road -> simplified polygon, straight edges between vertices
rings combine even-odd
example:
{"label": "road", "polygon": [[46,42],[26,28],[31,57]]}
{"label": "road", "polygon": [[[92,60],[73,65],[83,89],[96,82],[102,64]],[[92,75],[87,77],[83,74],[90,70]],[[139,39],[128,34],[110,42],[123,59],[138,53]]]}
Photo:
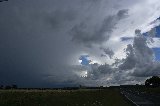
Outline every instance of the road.
{"label": "road", "polygon": [[144,92],[140,92],[135,90],[133,90],[126,88],[128,89],[124,88],[126,89],[121,88],[121,93],[130,101],[137,106],[160,106],[160,95],[156,94],[158,95],[154,94],[149,94]]}

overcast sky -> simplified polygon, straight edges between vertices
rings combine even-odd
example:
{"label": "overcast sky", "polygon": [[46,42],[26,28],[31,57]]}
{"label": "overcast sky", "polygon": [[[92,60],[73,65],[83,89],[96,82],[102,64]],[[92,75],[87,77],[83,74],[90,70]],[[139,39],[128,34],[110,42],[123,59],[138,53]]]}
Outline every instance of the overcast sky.
{"label": "overcast sky", "polygon": [[21,87],[46,87],[69,86],[76,86],[80,85],[91,86],[105,86],[125,84],[143,84],[145,79],[154,75],[160,75],[160,26],[160,5],[159,0],[7,0],[9,1],[0,2],[0,84],[7,85],[12,84],[16,84]]}

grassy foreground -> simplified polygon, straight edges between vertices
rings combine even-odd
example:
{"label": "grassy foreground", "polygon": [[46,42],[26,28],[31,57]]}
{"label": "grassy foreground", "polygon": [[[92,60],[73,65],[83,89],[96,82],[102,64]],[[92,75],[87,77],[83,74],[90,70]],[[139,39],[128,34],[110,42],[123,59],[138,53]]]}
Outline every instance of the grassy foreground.
{"label": "grassy foreground", "polygon": [[130,106],[130,104],[124,100],[124,99],[121,95],[118,89],[106,89],[104,90],[0,90],[0,106]]}

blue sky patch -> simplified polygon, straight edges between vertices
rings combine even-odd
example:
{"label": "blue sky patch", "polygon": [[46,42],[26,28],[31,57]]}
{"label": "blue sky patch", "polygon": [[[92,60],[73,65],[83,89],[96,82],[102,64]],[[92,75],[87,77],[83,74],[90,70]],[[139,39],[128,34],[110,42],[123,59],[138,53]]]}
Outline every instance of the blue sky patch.
{"label": "blue sky patch", "polygon": [[160,26],[157,26],[156,29],[156,34],[157,32],[156,37],[160,37]]}
{"label": "blue sky patch", "polygon": [[[156,28],[156,32],[155,37],[156,37],[160,38],[160,26],[156,26],[158,27],[154,27]],[[142,34],[145,36],[149,36],[147,34],[148,32]]]}
{"label": "blue sky patch", "polygon": [[79,59],[80,60],[82,60],[81,64],[84,65],[89,65],[90,61],[89,58],[88,60],[89,55],[81,55]]}
{"label": "blue sky patch", "polygon": [[155,54],[155,60],[160,61],[160,48],[153,48],[153,50]]}

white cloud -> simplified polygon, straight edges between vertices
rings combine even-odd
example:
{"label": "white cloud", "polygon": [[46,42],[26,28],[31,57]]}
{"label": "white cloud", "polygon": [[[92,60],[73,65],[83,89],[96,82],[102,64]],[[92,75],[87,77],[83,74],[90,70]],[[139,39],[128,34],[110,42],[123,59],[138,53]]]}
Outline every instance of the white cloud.
{"label": "white cloud", "polygon": [[[128,9],[128,13],[127,17],[117,22],[114,29],[113,30],[111,34],[110,32],[110,38],[101,44],[100,45],[96,45],[90,48],[86,49],[86,53],[90,56],[90,60],[93,60],[93,63],[103,64],[107,63],[111,65],[113,62],[114,64],[116,58],[121,59],[126,59],[126,52],[124,52],[124,49],[126,49],[128,44],[133,44],[136,40],[121,41],[121,37],[130,37],[134,38],[135,36],[135,31],[136,29],[140,29],[142,33],[148,32],[149,31],[156,26],[160,24],[158,19],[160,15],[160,5],[158,0],[150,0],[142,1],[136,0],[138,1],[132,1],[128,2],[127,0],[123,0],[122,2],[118,3],[114,2],[117,0],[114,1],[110,3],[114,5],[118,5],[118,7],[117,8],[113,8],[109,6],[107,7],[112,8],[112,12],[111,14],[108,10],[103,4],[102,7],[104,7],[100,9],[101,13],[107,13],[104,15],[100,15],[101,18],[93,17],[91,18],[102,19],[109,15],[114,14],[118,11],[122,9]],[[112,70],[113,72],[110,74],[104,74],[97,72],[96,73],[97,68],[95,68],[95,71],[93,71],[91,79],[87,79],[84,84],[88,84],[87,81],[91,84],[93,76],[98,79],[94,80],[99,84],[103,82],[104,85],[125,84],[130,84],[141,83],[145,80],[146,76],[153,75],[152,72],[153,70],[153,73],[157,73],[157,65],[154,66],[156,67],[148,67],[148,69],[150,68],[149,72],[147,72],[147,68],[143,69],[140,67],[136,66],[130,67],[131,68],[131,69],[124,71],[123,72],[123,68],[120,72],[119,69],[113,68],[106,70],[108,71]],[[138,41],[137,41],[136,45],[139,45],[135,47],[137,47],[145,49],[146,53],[144,53],[145,51],[141,51],[140,48],[136,53],[136,57],[137,55],[135,62],[141,62],[139,63],[134,63],[143,65],[152,63],[153,54],[151,53],[150,55],[150,49],[151,48],[155,47],[160,47],[160,43],[158,38],[153,38],[154,42],[152,43],[146,43],[150,48],[149,49],[145,44],[145,40],[142,44]],[[110,48],[114,53],[113,59],[109,59],[104,57],[100,57],[100,54],[104,52],[103,51],[98,49],[102,47],[105,48]],[[128,64],[133,64],[129,62],[133,62],[133,61],[129,59],[128,61]],[[146,59],[144,57],[145,54],[149,57]],[[96,23],[100,21],[95,19]],[[125,63],[125,67],[128,67],[127,65]],[[105,69],[107,69],[106,66]],[[144,46],[146,47],[141,47]]]}
{"label": "white cloud", "polygon": [[152,43],[149,39],[148,42],[148,46],[151,48],[160,48],[160,38],[153,38],[152,37],[153,41]]}

